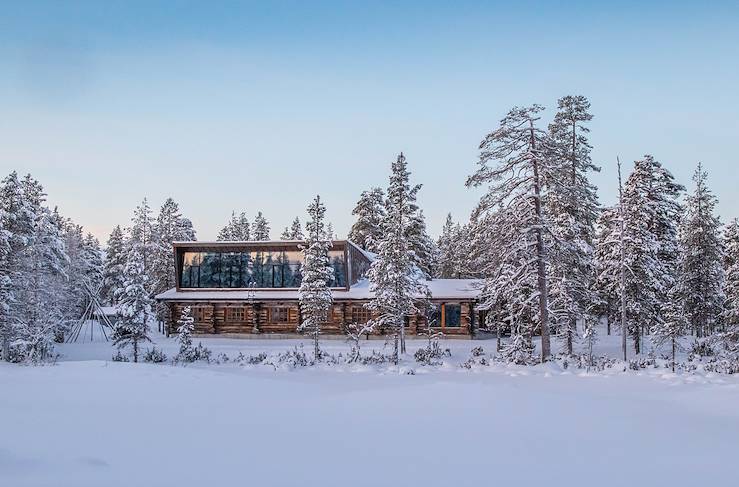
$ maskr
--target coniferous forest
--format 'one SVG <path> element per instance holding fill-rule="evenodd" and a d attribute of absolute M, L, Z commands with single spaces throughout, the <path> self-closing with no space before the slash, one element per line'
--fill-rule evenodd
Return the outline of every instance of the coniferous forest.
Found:
<path fill-rule="evenodd" d="M 405 353 L 403 317 L 424 308 L 425 281 L 432 279 L 479 279 L 479 308 L 485 314 L 476 331 L 495 337 L 498 360 L 519 364 L 545 362 L 556 356 L 573 357 L 593 366 L 593 346 L 600 334 L 622 336 L 620 359 L 626 360 L 660 350 L 674 369 L 677 355 L 688 344 L 693 354 L 715 356 L 715 370 L 732 373 L 739 370 L 739 222 L 719 220 L 706 166 L 698 161 L 692 181 L 676 181 L 667 164 L 648 154 L 630 164 L 618 165 L 619 200 L 603 206 L 589 177 L 605 162 L 592 160 L 588 126 L 593 116 L 588 99 L 581 95 L 560 97 L 547 125 L 543 106 L 513 107 L 480 142 L 478 161 L 471 161 L 466 186 L 481 189 L 482 196 L 466 221 L 456 223 L 449 214 L 438 239 L 428 235 L 425 216 L 416 199 L 423 186 L 411 181 L 411 165 L 401 153 L 393 163 L 387 189 L 375 187 L 362 192 L 351 214 L 356 217 L 347 238 L 376 256 L 367 276 L 377 297 L 367 306 L 380 316 L 361 331 L 368 334 L 374 325 L 394 329 L 394 363 Z M 154 326 L 167 318 L 167 307 L 155 303 L 152 296 L 176 286 L 172 242 L 196 240 L 195 228 L 170 197 L 156 212 L 145 199 L 133 212 L 130 222 L 117 222 L 104 245 L 56 208 L 48 208 L 42 184 L 30 174 L 22 177 L 12 171 L 0 184 L 0 334 L 3 360 L 36 363 L 53 360 L 55 344 L 63 341 L 90 303 L 91 293 L 119 310 L 112 338 L 118 350 L 129 350 L 137 362 Z M 325 207 L 318 197 L 310 206 L 304 231 L 300 215 L 281 233 L 281 240 L 306 240 L 303 287 L 307 287 L 306 306 L 320 315 L 330 301 L 330 290 L 318 291 L 331 282 L 328 250 L 335 235 L 330 223 L 324 222 Z M 217 236 L 219 241 L 270 241 L 270 223 L 260 210 L 251 222 L 245 211 L 233 212 Z M 319 360 L 320 319 L 308 314 L 305 328 L 315 339 L 314 359 Z"/>

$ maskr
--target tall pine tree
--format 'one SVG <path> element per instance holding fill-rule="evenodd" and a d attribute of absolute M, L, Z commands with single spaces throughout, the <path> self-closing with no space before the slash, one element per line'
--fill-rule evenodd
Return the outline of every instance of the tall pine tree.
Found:
<path fill-rule="evenodd" d="M 302 272 L 303 276 L 299 290 L 299 295 L 302 320 L 299 330 L 307 333 L 311 336 L 314 346 L 314 361 L 320 360 L 321 354 L 319 344 L 322 323 L 327 321 L 333 298 L 330 286 L 333 276 L 333 269 L 330 264 L 329 253 L 332 244 L 327 235 L 324 221 L 326 208 L 321 201 L 319 195 L 312 202 L 308 207 L 309 219 L 306 223 L 306 243 L 302 246 L 303 260 Z"/>
<path fill-rule="evenodd" d="M 682 310 L 685 314 L 690 327 L 699 336 L 713 334 L 716 330 L 722 314 L 725 297 L 723 290 L 725 276 L 723 266 L 724 257 L 720 221 L 714 214 L 717 201 L 707 186 L 707 174 L 699 163 L 693 177 L 695 187 L 693 191 L 686 199 L 685 211 L 680 226 L 680 254 L 676 295 L 682 302 Z"/>
<path fill-rule="evenodd" d="M 384 191 L 380 188 L 373 188 L 362 193 L 352 213 L 357 219 L 353 225 L 349 234 L 349 239 L 360 247 L 374 253 L 378 252 L 379 248 L 379 243 L 382 237 L 382 225 L 385 215 Z"/>
<path fill-rule="evenodd" d="M 542 107 L 536 105 L 526 108 L 513 108 L 501 122 L 499 128 L 487 135 L 480 145 L 479 169 L 467 179 L 467 187 L 489 186 L 487 191 L 478 204 L 476 213 L 481 214 L 499 211 L 502 217 L 500 226 L 507 238 L 496 238 L 497 249 L 501 254 L 499 271 L 494 279 L 504 275 L 502 264 L 511 266 L 507 285 L 521 303 L 528 303 L 534 298 L 538 304 L 536 313 L 519 314 L 520 319 L 530 320 L 531 329 L 539 328 L 541 335 L 541 360 L 546 361 L 550 355 L 549 322 L 549 299 L 546 244 L 549 228 L 542 203 L 544 184 L 554 169 L 548 160 L 547 134 L 537 127 Z M 499 288 L 499 283 L 487 282 L 490 287 Z M 495 299 L 491 298 L 491 302 L 482 305 L 492 305 Z"/>

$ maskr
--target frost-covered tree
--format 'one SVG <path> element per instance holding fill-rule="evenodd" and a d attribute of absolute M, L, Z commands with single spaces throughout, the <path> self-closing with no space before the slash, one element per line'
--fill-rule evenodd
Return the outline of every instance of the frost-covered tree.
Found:
<path fill-rule="evenodd" d="M 113 336 L 113 343 L 120 349 L 132 347 L 134 362 L 138 362 L 141 342 L 150 341 L 148 321 L 151 314 L 151 301 L 147 288 L 147 279 L 144 271 L 142 246 L 135 246 L 129 252 L 124 270 L 124 285 L 118 292 L 117 300 L 119 304 L 117 313 L 119 317 L 115 325 Z"/>
<path fill-rule="evenodd" d="M 516 313 L 518 319 L 530 320 L 533 329 L 539 328 L 541 335 L 541 360 L 546 361 L 550 354 L 549 323 L 549 303 L 546 242 L 549 224 L 545 217 L 542 201 L 544 182 L 548 180 L 553 169 L 548 160 L 547 134 L 537 127 L 542 107 L 536 105 L 526 108 L 513 108 L 504 118 L 497 129 L 487 135 L 480 145 L 480 154 L 477 171 L 465 182 L 468 187 L 488 186 L 487 191 L 478 204 L 476 214 L 484 214 L 498 211 L 502 217 L 499 226 L 507 238 L 495 237 L 496 252 L 500 254 L 498 272 L 487 281 L 490 289 L 501 289 L 500 283 L 491 281 L 505 276 L 509 290 L 524 307 Z M 536 313 L 526 312 L 532 299 L 538 303 Z M 497 294 L 487 295 L 491 305 L 497 300 Z"/>
<path fill-rule="evenodd" d="M 661 323 L 669 303 L 669 293 L 676 281 L 678 247 L 677 236 L 680 208 L 677 198 L 684 188 L 675 182 L 672 174 L 651 156 L 647 155 L 641 160 L 635 161 L 634 169 L 625 184 L 623 193 L 625 265 L 627 269 L 625 291 L 627 323 L 634 341 L 635 353 L 641 353 L 641 335 Z"/>
<path fill-rule="evenodd" d="M 10 242 L 11 236 L 10 232 L 5 229 L 7 218 L 6 211 L 0 202 L 0 359 L 5 359 L 5 351 L 1 345 L 7 344 L 8 348 L 11 334 L 10 321 L 10 315 L 11 303 L 14 299 L 12 289 L 12 282 L 9 261 L 11 250 Z"/>
<path fill-rule="evenodd" d="M 251 240 L 251 231 L 249 222 L 245 212 L 242 212 L 237 215 L 234 211 L 232 213 L 230 221 L 220 231 L 217 237 L 217 241 L 247 241 Z"/>
<path fill-rule="evenodd" d="M 174 255 L 172 244 L 177 241 L 194 241 L 196 236 L 190 220 L 183 217 L 176 202 L 172 198 L 168 198 L 161 208 L 156 220 L 155 227 L 156 242 L 151 275 L 152 281 L 152 290 L 157 293 L 175 287 L 176 276 Z"/>
<path fill-rule="evenodd" d="M 302 227 L 300 221 L 297 216 L 293 221 L 290 227 L 286 227 L 281 236 L 281 240 L 303 240 L 304 238 Z"/>
<path fill-rule="evenodd" d="M 126 261 L 126 238 L 120 226 L 116 226 L 111 233 L 106 246 L 103 273 L 103 286 L 102 295 L 105 300 L 111 304 L 117 304 L 117 297 L 124 284 L 123 272 Z"/>
<path fill-rule="evenodd" d="M 439 257 L 439 250 L 435 242 L 428 234 L 423 211 L 419 209 L 415 202 L 415 192 L 411 192 L 412 200 L 409 206 L 413 209 L 406 231 L 406 236 L 413 254 L 413 262 L 416 267 L 421 273 L 424 279 L 430 280 L 437 272 Z M 421 185 L 416 186 L 420 189 Z"/>
<path fill-rule="evenodd" d="M 724 258 L 725 280 L 725 293 L 726 299 L 725 303 L 724 320 L 728 328 L 739 327 L 739 221 L 735 217 L 726 227 L 724 235 Z"/>
<path fill-rule="evenodd" d="M 319 361 L 321 356 L 319 344 L 319 338 L 321 331 L 321 325 L 328 320 L 328 314 L 333 300 L 330 285 L 333 278 L 333 269 L 330 264 L 329 253 L 332 243 L 327 236 L 324 220 L 326 210 L 318 195 L 308 207 L 309 219 L 306 223 L 306 242 L 301 247 L 303 255 L 302 279 L 299 291 L 299 296 L 302 321 L 299 327 L 299 331 L 307 333 L 311 336 L 314 346 L 314 360 Z"/>
<path fill-rule="evenodd" d="M 261 211 L 259 211 L 254 221 L 252 228 L 252 236 L 255 241 L 266 241 L 270 240 L 270 227 L 268 222 L 263 215 Z"/>
<path fill-rule="evenodd" d="M 566 96 L 558 100 L 558 111 L 549 127 L 549 143 L 553 177 L 548 179 L 545 202 L 552 235 L 551 264 L 551 308 L 557 311 L 552 316 L 563 342 L 563 350 L 570 355 L 573 351 L 573 341 L 577 333 L 577 323 L 586 319 L 595 298 L 593 294 L 594 271 L 593 266 L 594 225 L 598 212 L 597 188 L 590 183 L 588 173 L 601 170 L 593 164 L 590 155 L 591 147 L 587 138 L 589 130 L 586 124 L 593 118 L 589 112 L 590 102 L 583 96 Z"/>
<path fill-rule="evenodd" d="M 129 240 L 127 244 L 128 248 L 138 247 L 137 251 L 142 259 L 143 271 L 147 281 L 147 288 L 151 285 L 152 279 L 151 273 L 155 255 L 157 238 L 155 231 L 155 224 L 147 198 L 144 198 L 141 204 L 135 209 L 132 221 L 132 225 L 129 232 Z"/>
<path fill-rule="evenodd" d="M 657 348 L 661 347 L 666 344 L 670 346 L 671 362 L 671 368 L 673 372 L 675 371 L 676 353 L 679 348 L 679 338 L 683 336 L 689 328 L 689 324 L 684 307 L 684 303 L 677 297 L 671 297 L 664 309 L 665 311 L 663 319 L 655 323 L 651 330 L 652 341 Z"/>
<path fill-rule="evenodd" d="M 393 163 L 387 195 L 386 205 L 386 214 L 382 223 L 382 230 L 376 259 L 372 263 L 368 272 L 370 288 L 374 295 L 367 307 L 378 315 L 374 320 L 378 328 L 389 328 L 393 332 L 395 341 L 394 360 L 397 365 L 401 353 L 405 353 L 405 318 L 419 311 L 419 300 L 428 296 L 428 289 L 420 282 L 417 270 L 414 264 L 415 257 L 406 230 L 412 223 L 416 210 L 414 202 L 416 193 L 421 186 L 411 187 L 409 182 L 410 174 L 407 168 L 406 157 L 401 153 Z"/>
<path fill-rule="evenodd" d="M 177 321 L 177 341 L 179 345 L 179 351 L 174 361 L 188 362 L 192 362 L 195 354 L 195 349 L 192 344 L 192 334 L 194 331 L 194 319 L 191 315 L 191 307 L 187 306 L 182 309 L 180 316 Z"/>
<path fill-rule="evenodd" d="M 379 243 L 382 237 L 382 225 L 385 215 L 384 191 L 380 188 L 373 188 L 362 193 L 352 213 L 357 219 L 353 225 L 349 234 L 349 239 L 363 249 L 376 253 L 378 251 Z"/>
<path fill-rule="evenodd" d="M 14 281 L 14 311 L 11 315 L 11 322 L 13 338 L 12 346 L 18 358 L 35 362 L 46 359 L 52 354 L 54 340 L 63 336 L 63 308 L 66 298 L 65 287 L 59 283 L 66 277 L 64 272 L 67 259 L 60 223 L 53 213 L 44 205 L 46 196 L 40 183 L 28 174 L 20 183 L 21 193 L 27 215 L 30 219 L 30 234 L 24 235 L 24 243 L 17 256 L 17 272 Z"/>
<path fill-rule="evenodd" d="M 620 218 L 619 207 L 606 207 L 600 214 L 596 224 L 597 230 L 594 248 L 595 268 L 595 281 L 593 287 L 596 296 L 594 302 L 597 312 L 607 319 L 607 332 L 610 336 L 612 324 L 617 323 L 620 317 L 621 297 L 621 254 L 620 250 L 621 241 Z"/>
<path fill-rule="evenodd" d="M 438 261 L 437 276 L 441 278 L 465 278 L 470 277 L 471 272 L 470 267 L 470 253 L 475 247 L 475 243 L 468 231 L 467 226 L 463 227 L 458 223 L 454 222 L 451 214 L 448 214 L 443 228 L 442 233 L 437 242 L 438 254 L 439 256 Z"/>
<path fill-rule="evenodd" d="M 683 302 L 681 307 L 690 326 L 698 337 L 715 333 L 723 311 L 725 297 L 723 288 L 725 275 L 723 266 L 724 256 L 723 243 L 721 237 L 721 223 L 714 213 L 717 200 L 707 186 L 707 174 L 699 163 L 693 177 L 695 187 L 692 193 L 687 196 L 685 208 L 680 227 L 680 254 L 675 296 Z"/>

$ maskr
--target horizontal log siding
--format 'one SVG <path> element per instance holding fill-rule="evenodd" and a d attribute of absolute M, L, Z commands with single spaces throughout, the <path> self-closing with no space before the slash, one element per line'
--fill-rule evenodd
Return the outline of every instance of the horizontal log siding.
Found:
<path fill-rule="evenodd" d="M 260 333 L 291 334 L 296 333 L 300 322 L 298 302 L 269 302 L 254 303 L 230 302 L 182 302 L 170 303 L 171 317 L 168 327 L 169 334 L 175 334 L 177 330 L 176 322 L 179 318 L 185 306 L 190 306 L 195 320 L 195 334 L 253 334 L 255 321 Z M 359 301 L 334 302 L 331 308 L 328 321 L 322 325 L 323 334 L 336 335 L 345 334 L 351 321 L 353 307 L 361 307 L 367 302 Z M 460 326 L 454 327 L 438 326 L 431 329 L 452 336 L 463 336 L 470 335 L 472 322 L 471 317 L 472 307 L 470 302 L 450 301 L 440 301 L 434 300 L 432 304 L 460 304 Z M 409 335 L 423 334 L 426 329 L 427 321 L 425 316 L 419 314 L 410 317 L 407 331 Z M 276 307 L 288 307 L 288 318 L 286 322 L 271 323 L 270 309 Z M 228 307 L 244 308 L 244 320 L 235 321 L 228 318 Z M 383 330 L 376 330 L 375 335 L 383 334 Z M 378 313 L 371 313 L 372 318 L 376 318 Z"/>

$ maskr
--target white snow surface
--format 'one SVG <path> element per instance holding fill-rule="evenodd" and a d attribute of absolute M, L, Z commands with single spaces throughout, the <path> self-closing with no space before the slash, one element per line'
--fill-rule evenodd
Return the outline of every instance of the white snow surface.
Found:
<path fill-rule="evenodd" d="M 439 367 L 423 367 L 413 361 L 412 353 L 426 342 L 412 339 L 403 366 L 325 365 L 285 370 L 263 365 L 201 364 L 187 365 L 110 363 L 113 347 L 106 342 L 61 344 L 58 364 L 38 367 L 0 363 L 0 485 L 9 487 L 160 486 L 418 486 L 543 485 L 556 486 L 733 485 L 739 475 L 736 453 L 739 442 L 739 378 L 715 374 L 673 374 L 660 369 L 590 373 L 562 369 L 555 364 L 531 367 L 495 365 L 463 369 L 457 365 L 466 360 L 472 347 L 496 348 L 493 341 L 443 341 L 453 354 Z M 211 338 L 201 340 L 217 355 L 271 353 L 295 347 L 301 340 L 247 340 Z M 176 351 L 176 341 L 158 336 L 155 341 L 171 357 Z M 323 348 L 332 353 L 346 352 L 348 346 L 340 341 L 324 341 Z M 598 352 L 618 350 L 618 338 L 604 337 Z M 363 353 L 384 347 L 382 341 L 364 342 Z"/>

